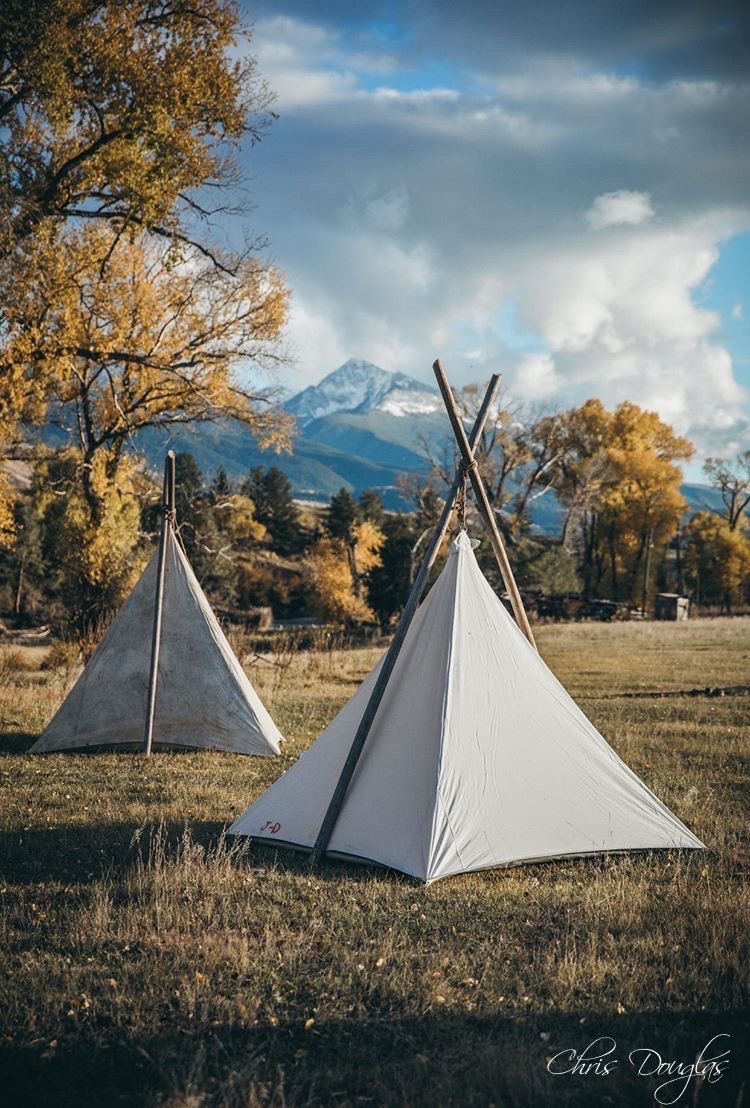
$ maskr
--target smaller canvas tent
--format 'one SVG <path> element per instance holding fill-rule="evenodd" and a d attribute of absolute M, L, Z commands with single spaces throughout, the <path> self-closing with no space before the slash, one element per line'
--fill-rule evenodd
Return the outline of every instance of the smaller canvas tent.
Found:
<path fill-rule="evenodd" d="M 281 736 L 230 647 L 180 545 L 170 520 L 166 520 L 162 535 L 163 548 L 154 555 L 63 704 L 31 750 L 37 753 L 96 747 L 142 746 L 149 710 L 150 680 L 154 655 L 157 662 L 153 677 L 153 745 L 165 747 L 209 748 L 245 754 L 277 755 Z M 158 635 L 154 636 L 156 598 L 162 599 Z"/>

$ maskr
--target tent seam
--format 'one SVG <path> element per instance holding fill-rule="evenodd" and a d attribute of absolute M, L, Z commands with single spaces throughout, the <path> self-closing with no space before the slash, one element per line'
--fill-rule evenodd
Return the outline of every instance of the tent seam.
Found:
<path fill-rule="evenodd" d="M 449 706 L 451 698 L 451 679 L 455 646 L 456 618 L 459 605 L 459 591 L 461 587 L 461 580 L 459 570 L 461 552 L 458 547 L 451 555 L 456 558 L 456 587 L 453 591 L 453 601 L 446 676 L 441 717 L 440 745 L 435 784 L 435 798 L 433 806 L 427 862 L 425 869 L 425 881 L 430 882 L 438 808 L 442 803 L 440 784 L 445 746 L 445 737 Z M 456 846 L 456 851 L 460 861 L 460 853 L 456 841 L 456 837 L 446 810 L 446 822 Z"/>

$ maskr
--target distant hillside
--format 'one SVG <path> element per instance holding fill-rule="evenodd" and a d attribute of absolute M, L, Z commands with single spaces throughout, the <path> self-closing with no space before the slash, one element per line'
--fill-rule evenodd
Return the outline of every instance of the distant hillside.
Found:
<path fill-rule="evenodd" d="M 721 513 L 725 508 L 719 491 L 711 486 L 693 483 L 685 483 L 680 486 L 682 494 L 688 502 L 689 508 L 687 515 L 691 516 L 702 511 Z"/>
<path fill-rule="evenodd" d="M 398 492 L 396 482 L 404 467 L 385 465 L 308 440 L 302 435 L 297 435 L 292 454 L 259 449 L 249 431 L 241 426 L 217 424 L 192 428 L 176 428 L 167 440 L 160 432 L 148 431 L 138 436 L 139 448 L 153 465 L 158 467 L 166 449 L 192 453 L 204 475 L 209 479 L 222 465 L 231 479 L 243 477 L 254 467 L 275 465 L 289 477 L 298 498 L 315 500 L 326 499 L 343 487 L 357 495 L 367 488 L 377 488 L 387 507 L 398 511 L 408 507 Z"/>

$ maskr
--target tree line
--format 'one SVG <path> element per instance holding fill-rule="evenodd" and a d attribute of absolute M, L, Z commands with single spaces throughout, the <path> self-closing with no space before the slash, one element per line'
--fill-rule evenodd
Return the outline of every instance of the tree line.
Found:
<path fill-rule="evenodd" d="M 750 451 L 729 463 L 713 458 L 705 466 L 706 476 L 722 498 L 723 512 L 700 512 L 687 519 L 678 460 L 689 456 L 693 448 L 655 415 L 627 402 L 610 412 L 594 399 L 576 408 L 528 420 L 516 409 L 498 407 L 476 452 L 521 588 L 549 595 L 573 594 L 649 607 L 657 590 L 684 592 L 700 603 L 728 611 L 750 601 Z M 179 537 L 210 600 L 226 613 L 268 606 L 281 619 L 312 615 L 337 624 L 388 623 L 400 612 L 443 503 L 445 480 L 456 458 L 435 459 L 431 474 L 403 478 L 401 495 L 412 499 L 411 511 L 387 512 L 377 491 L 367 490 L 358 499 L 343 487 L 324 508 L 295 501 L 290 481 L 277 466 L 252 468 L 243 478 L 230 480 L 223 468 L 207 480 L 190 453 L 176 455 L 176 512 Z M 160 516 L 159 479 L 135 456 L 129 457 L 134 478 L 126 487 L 106 486 L 104 523 L 96 523 L 87 496 L 80 450 L 64 445 L 34 462 L 30 487 L 15 497 L 12 529 L 0 550 L 0 611 L 83 629 L 115 611 L 155 548 Z M 555 492 L 560 512 L 558 536 L 544 535 L 532 525 L 531 508 L 535 498 Z M 471 500 L 455 513 L 453 532 L 463 522 L 481 539 L 482 525 Z M 485 573 L 499 591 L 502 586 L 488 543 L 476 551 Z M 468 419 L 479 391 L 470 386 L 458 397 Z"/>

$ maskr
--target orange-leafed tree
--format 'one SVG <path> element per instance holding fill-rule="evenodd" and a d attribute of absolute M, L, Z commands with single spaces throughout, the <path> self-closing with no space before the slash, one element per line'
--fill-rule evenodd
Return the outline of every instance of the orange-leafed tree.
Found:
<path fill-rule="evenodd" d="M 706 604 L 719 604 L 724 612 L 731 612 L 733 606 L 750 596 L 750 538 L 738 528 L 731 526 L 729 520 L 710 512 L 699 512 L 691 519 L 687 528 L 687 539 L 686 575 L 692 586 L 693 593 L 700 602 Z"/>
<path fill-rule="evenodd" d="M 637 600 L 641 599 L 649 547 L 664 544 L 675 531 L 687 504 L 679 491 L 683 475 L 678 463 L 693 456 L 693 444 L 679 435 L 655 413 L 625 401 L 610 413 L 599 400 L 592 399 L 578 407 L 550 418 L 553 424 L 549 434 L 556 444 L 557 457 L 554 484 L 567 514 L 563 530 L 564 540 L 578 548 L 586 594 L 609 593 L 617 598 Z"/>
<path fill-rule="evenodd" d="M 252 237 L 240 251 L 223 248 L 215 233 L 219 212 L 240 213 L 244 200 L 236 153 L 241 141 L 256 143 L 272 119 L 272 96 L 257 72 L 235 0 L 4 0 L 0 16 L 0 453 L 29 425 L 57 420 L 78 449 L 81 489 L 93 522 L 103 521 L 104 509 L 93 471 L 114 482 L 125 442 L 145 427 L 224 417 L 243 419 L 263 442 L 282 442 L 287 430 L 269 396 L 247 386 L 252 365 L 283 358 L 277 342 L 286 312 L 286 290 L 280 274 L 265 260 L 262 238 Z M 9 497 L 0 489 L 0 516 Z"/>
<path fill-rule="evenodd" d="M 125 446 L 143 429 L 227 418 L 244 421 L 265 445 L 285 444 L 290 425 L 267 394 L 257 393 L 243 383 L 239 368 L 249 359 L 266 361 L 277 356 L 274 343 L 285 321 L 288 293 L 276 269 L 251 256 L 244 259 L 230 276 L 194 251 L 177 259 L 169 246 L 139 236 L 116 235 L 111 228 L 89 225 L 67 234 L 63 242 L 53 235 L 42 245 L 38 236 L 32 262 L 27 270 L 18 256 L 5 281 L 0 278 L 0 296 L 7 293 L 3 341 L 0 347 L 0 373 L 26 366 L 26 398 L 38 421 L 44 419 L 60 426 L 79 451 L 82 489 L 95 522 L 100 512 L 100 499 L 91 477 L 94 458 L 105 457 L 104 472 L 113 481 Z"/>
<path fill-rule="evenodd" d="M 384 541 L 383 533 L 368 519 L 352 525 L 352 542 L 330 536 L 323 537 L 313 546 L 307 557 L 308 570 L 315 607 L 324 618 L 337 622 L 350 624 L 374 621 L 375 616 L 365 597 L 363 586 L 369 572 L 381 564 L 380 551 Z M 359 579 L 355 580 L 354 565 Z"/>

